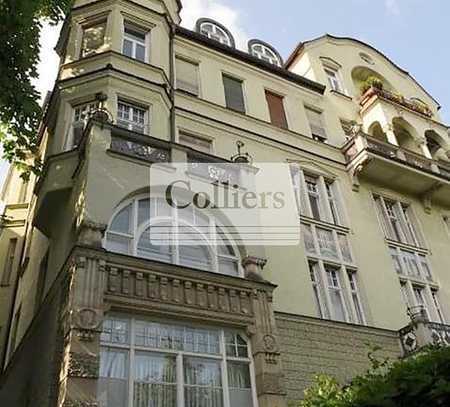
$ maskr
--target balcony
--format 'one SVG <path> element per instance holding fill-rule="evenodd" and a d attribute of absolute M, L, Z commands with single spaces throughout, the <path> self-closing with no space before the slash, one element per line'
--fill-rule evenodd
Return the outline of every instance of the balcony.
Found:
<path fill-rule="evenodd" d="M 407 326 L 399 331 L 400 339 L 401 344 L 404 356 L 408 356 L 413 354 L 425 346 L 430 345 L 450 346 L 450 325 L 427 321 L 426 319 L 420 318 L 415 319 Z"/>
<path fill-rule="evenodd" d="M 389 91 L 384 89 L 380 89 L 375 87 L 370 87 L 361 97 L 360 103 L 362 110 L 366 110 L 378 100 L 379 100 L 402 107 L 413 112 L 421 115 L 427 118 L 431 118 L 433 115 L 432 111 L 426 106 L 416 102 L 407 99 L 403 96 Z"/>
<path fill-rule="evenodd" d="M 365 178 L 390 188 L 417 196 L 426 201 L 430 200 L 445 205 L 450 205 L 450 166 L 427 158 L 415 152 L 397 146 L 360 132 L 343 146 L 342 150 L 347 162 L 347 169 L 353 177 L 353 183 L 355 191 L 359 186 L 359 179 Z"/>

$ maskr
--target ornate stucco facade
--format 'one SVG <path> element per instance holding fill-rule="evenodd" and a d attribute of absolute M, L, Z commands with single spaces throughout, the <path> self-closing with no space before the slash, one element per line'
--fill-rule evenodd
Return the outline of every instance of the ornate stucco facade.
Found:
<path fill-rule="evenodd" d="M 1 354 L 0 403 L 6 406 L 97 406 L 282 407 L 300 398 L 315 374 L 327 371 L 344 382 L 366 369 L 370 346 L 380 346 L 382 355 L 392 358 L 404 357 L 433 340 L 450 343 L 450 273 L 450 141 L 447 127 L 439 118 L 439 104 L 412 77 L 377 50 L 355 39 L 326 36 L 300 44 L 285 63 L 267 42 L 250 40 L 248 53 L 236 49 L 232 34 L 218 22 L 202 18 L 193 32 L 179 26 L 181 2 L 174 0 L 77 0 L 63 27 L 57 49 L 61 59 L 57 83 L 46 105 L 40 136 L 44 170 L 38 178 L 23 183 L 17 171 L 11 168 L 1 196 L 6 205 L 1 222 L 0 249 L 0 350 Z M 299 207 L 288 215 L 300 219 L 298 246 L 226 244 L 226 254 L 218 249 L 186 255 L 176 243 L 169 251 L 142 239 L 158 217 L 160 202 L 149 189 L 149 167 L 156 165 L 169 174 L 176 165 L 185 164 L 189 175 L 197 161 L 221 165 L 236 157 L 236 145 L 252 157 L 251 167 L 264 163 L 288 163 L 285 182 L 292 186 Z M 210 216 L 207 223 L 216 231 L 223 226 Z M 140 208 L 157 208 L 146 217 Z M 179 219 L 176 211 L 161 219 Z"/>

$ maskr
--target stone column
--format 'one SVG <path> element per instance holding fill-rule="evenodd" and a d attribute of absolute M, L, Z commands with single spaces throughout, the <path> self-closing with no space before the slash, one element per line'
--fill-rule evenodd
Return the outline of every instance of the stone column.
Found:
<path fill-rule="evenodd" d="M 272 294 L 275 286 L 273 286 L 267 290 L 255 289 L 252 295 L 252 305 L 255 315 L 255 320 L 254 325 L 249 328 L 249 333 L 251 340 L 255 371 L 256 385 L 259 407 L 287 407 L 286 393 L 284 389 L 284 379 L 274 313 L 272 305 Z M 246 274 L 247 278 L 255 280 L 264 281 L 261 275 L 261 271 L 266 263 L 265 259 L 249 256 L 242 261 Z"/>
<path fill-rule="evenodd" d="M 99 373 L 100 336 L 104 312 L 103 296 L 105 283 L 105 261 L 97 256 L 90 254 L 87 249 L 85 254 L 75 255 L 75 259 L 71 269 L 71 279 L 69 284 L 68 297 L 65 308 L 62 313 L 62 318 L 65 334 L 64 362 L 61 371 L 59 406 L 64 407 L 92 407 L 97 406 L 97 388 Z"/>

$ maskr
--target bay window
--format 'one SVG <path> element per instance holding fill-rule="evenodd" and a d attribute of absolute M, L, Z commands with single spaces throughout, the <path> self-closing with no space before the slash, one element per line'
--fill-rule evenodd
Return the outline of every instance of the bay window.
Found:
<path fill-rule="evenodd" d="M 176 209 L 169 205 L 165 198 L 159 197 L 140 196 L 126 202 L 120 206 L 113 216 L 105 236 L 105 248 L 113 252 L 134 255 L 140 257 L 228 275 L 241 276 L 238 251 L 228 234 L 225 227 L 210 214 L 202 210 L 190 206 L 184 209 Z"/>
<path fill-rule="evenodd" d="M 104 321 L 101 339 L 100 366 L 100 375 L 98 387 L 98 400 L 101 407 L 240 407 L 251 407 L 255 405 L 254 379 L 251 373 L 252 362 L 246 338 L 237 331 L 156 322 L 135 318 L 110 317 Z"/>

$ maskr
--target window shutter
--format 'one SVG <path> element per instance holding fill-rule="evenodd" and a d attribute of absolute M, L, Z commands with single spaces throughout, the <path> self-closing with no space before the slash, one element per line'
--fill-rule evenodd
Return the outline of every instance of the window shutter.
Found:
<path fill-rule="evenodd" d="M 242 83 L 241 81 L 223 74 L 223 81 L 225 93 L 226 107 L 244 113 L 245 113 L 245 107 L 243 95 Z"/>
<path fill-rule="evenodd" d="M 265 94 L 270 114 L 271 123 L 276 126 L 286 129 L 288 128 L 287 123 L 283 102 L 283 97 L 280 96 L 266 90 Z"/>
<path fill-rule="evenodd" d="M 180 58 L 176 58 L 176 66 L 177 88 L 188 92 L 195 95 L 199 95 L 198 74 L 198 65 Z"/>
<path fill-rule="evenodd" d="M 305 110 L 306 110 L 306 114 L 308 119 L 313 136 L 318 136 L 322 138 L 327 138 L 322 118 L 322 113 L 320 112 L 306 107 Z"/>

